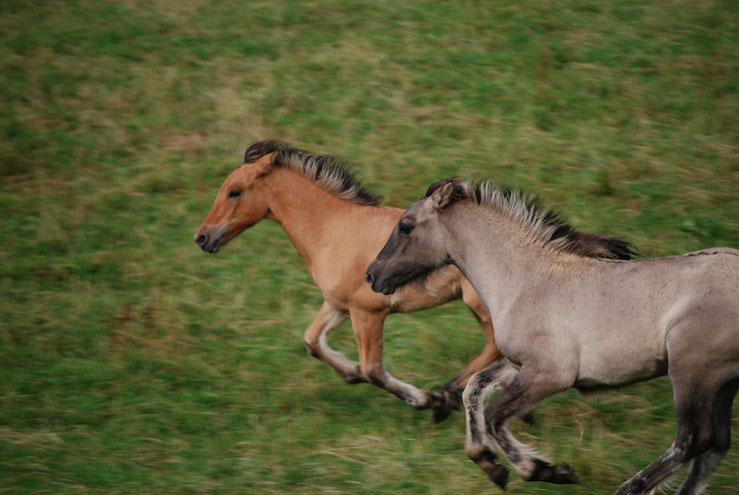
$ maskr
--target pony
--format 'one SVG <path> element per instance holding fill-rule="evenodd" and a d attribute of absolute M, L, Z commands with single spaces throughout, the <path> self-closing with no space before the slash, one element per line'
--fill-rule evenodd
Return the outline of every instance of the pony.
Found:
<path fill-rule="evenodd" d="M 468 378 L 502 357 L 494 341 L 490 316 L 470 284 L 456 267 L 447 267 L 427 273 L 422 279 L 390 296 L 376 294 L 364 283 L 363 274 L 402 214 L 403 210 L 381 205 L 382 198 L 372 193 L 335 157 L 295 149 L 283 142 L 268 140 L 254 143 L 246 150 L 243 164 L 228 176 L 217 194 L 211 209 L 193 239 L 206 252 L 215 253 L 240 233 L 265 218 L 275 221 L 281 226 L 300 254 L 324 299 L 320 310 L 304 333 L 304 340 L 309 353 L 329 365 L 349 384 L 369 382 L 390 392 L 417 409 L 432 408 L 435 422 L 444 419 L 461 401 L 461 395 Z M 434 307 L 461 297 L 469 307 L 485 334 L 486 343 L 480 354 L 445 384 L 440 394 L 424 391 L 391 375 L 383 366 L 383 323 L 389 313 L 410 312 Z M 633 253 L 629 244 L 616 238 L 579 233 L 577 250 L 581 255 L 623 259 L 631 257 Z M 359 362 L 353 361 L 328 345 L 327 336 L 347 319 L 351 320 L 358 351 Z"/>
<path fill-rule="evenodd" d="M 403 214 L 383 248 L 367 270 L 366 279 L 374 290 L 389 296 L 419 275 L 451 264 L 459 268 L 475 289 L 492 316 L 496 344 L 507 360 L 477 373 L 470 379 L 462 396 L 466 415 L 466 453 L 502 488 L 508 477 L 507 467 L 496 463 L 496 453 L 501 451 L 524 480 L 567 484 L 579 481 L 569 465 L 561 462 L 553 465 L 537 457 L 505 428 L 507 419 L 512 415 L 572 386 L 584 392 L 623 386 L 667 374 L 672 384 L 677 422 L 677 434 L 669 450 L 619 487 L 617 495 L 650 493 L 683 464 L 693 459 L 692 467 L 676 493 L 683 495 L 701 493 L 729 447 L 732 403 L 739 387 L 739 251 L 728 248 L 712 248 L 677 256 L 643 260 L 609 260 L 583 257 L 574 250 L 579 238 L 553 212 L 541 209 L 517 192 L 496 188 L 491 181 L 472 184 L 452 178 L 437 182 Z M 485 402 L 497 389 L 502 391 L 485 406 Z"/>

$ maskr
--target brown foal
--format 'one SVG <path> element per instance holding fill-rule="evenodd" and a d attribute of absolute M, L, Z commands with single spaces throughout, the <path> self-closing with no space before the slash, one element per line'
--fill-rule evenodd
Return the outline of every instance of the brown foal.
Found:
<path fill-rule="evenodd" d="M 502 357 L 496 345 L 490 316 L 473 288 L 456 267 L 450 266 L 424 274 L 417 282 L 406 286 L 389 296 L 373 292 L 363 278 L 366 269 L 382 247 L 404 210 L 380 205 L 381 198 L 372 194 L 332 156 L 307 153 L 276 141 L 262 141 L 251 146 L 245 153 L 244 164 L 231 173 L 222 186 L 209 213 L 195 235 L 195 241 L 205 251 L 214 253 L 244 230 L 265 218 L 273 220 L 281 226 L 297 249 L 324 298 L 322 307 L 303 335 L 310 353 L 330 366 L 348 383 L 369 382 L 390 392 L 417 409 L 433 408 L 435 421 L 443 420 L 461 401 L 461 394 L 469 378 Z M 434 307 L 461 297 L 470 308 L 485 334 L 486 344 L 482 352 L 444 386 L 441 395 L 425 391 L 390 375 L 383 366 L 383 323 L 389 313 L 410 312 Z M 633 254 L 628 244 L 618 239 L 577 233 L 581 237 L 579 249 L 584 256 L 627 259 Z M 350 318 L 357 343 L 359 362 L 352 361 L 327 344 L 327 335 Z"/>

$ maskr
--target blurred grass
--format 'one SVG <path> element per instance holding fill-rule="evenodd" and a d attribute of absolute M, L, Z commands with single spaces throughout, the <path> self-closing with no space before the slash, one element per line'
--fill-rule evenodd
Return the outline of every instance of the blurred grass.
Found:
<path fill-rule="evenodd" d="M 536 193 L 581 229 L 626 237 L 651 257 L 718 245 L 739 246 L 738 74 L 739 18 L 735 2 L 520 2 L 506 6 L 482 2 L 280 2 L 68 1 L 24 2 L 7 0 L 0 5 L 0 275 L 0 493 L 464 493 L 496 490 L 463 454 L 464 428 L 461 413 L 439 425 L 375 387 L 345 385 L 330 369 L 305 354 L 301 336 L 322 301 L 296 253 L 277 225 L 264 223 L 247 232 L 216 257 L 199 252 L 190 240 L 218 187 L 252 141 L 272 137 L 344 158 L 367 184 L 397 206 L 408 206 L 432 181 L 444 176 L 487 177 Z M 675 431 L 669 383 L 663 378 L 594 399 L 570 391 L 542 403 L 534 428 L 513 424 L 517 433 L 556 459 L 572 462 L 583 483 L 575 487 L 525 484 L 514 475 L 509 493 L 607 493 L 668 448 Z M 386 361 L 392 373 L 422 387 L 438 387 L 479 350 L 483 339 L 464 306 L 455 304 L 430 312 L 390 317 L 386 325 Z M 710 494 L 737 493 L 739 458 L 735 445 L 713 479 Z M 331 341 L 352 355 L 354 344 L 347 324 Z"/>

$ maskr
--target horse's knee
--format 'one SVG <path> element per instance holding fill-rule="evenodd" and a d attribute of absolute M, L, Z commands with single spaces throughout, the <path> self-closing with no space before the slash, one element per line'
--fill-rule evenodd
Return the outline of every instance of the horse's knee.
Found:
<path fill-rule="evenodd" d="M 464 407 L 468 408 L 477 406 L 477 399 L 479 394 L 480 388 L 477 380 L 475 379 L 477 375 L 473 375 L 468 382 L 462 393 L 462 402 Z"/>

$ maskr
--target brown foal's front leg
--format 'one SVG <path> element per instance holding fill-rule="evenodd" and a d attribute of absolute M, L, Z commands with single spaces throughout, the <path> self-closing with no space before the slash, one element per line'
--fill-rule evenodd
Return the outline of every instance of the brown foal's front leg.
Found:
<path fill-rule="evenodd" d="M 327 335 L 342 324 L 348 317 L 346 313 L 331 306 L 328 302 L 324 301 L 323 305 L 311 324 L 304 332 L 304 341 L 310 354 L 327 364 L 337 372 L 347 383 L 354 384 L 368 381 L 360 371 L 359 363 L 349 359 L 340 352 L 330 347 L 327 342 Z"/>
<path fill-rule="evenodd" d="M 383 343 L 383 325 L 387 312 L 372 312 L 354 309 L 349 312 L 357 344 L 360 363 L 360 369 L 363 376 L 373 384 L 390 392 L 418 410 L 432 407 L 440 401 L 440 396 L 423 391 L 412 385 L 395 378 L 386 371 L 382 363 Z"/>

